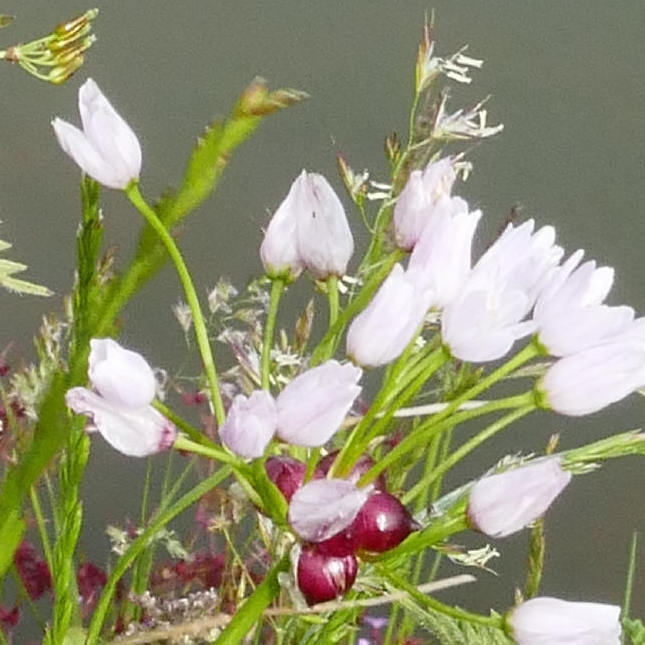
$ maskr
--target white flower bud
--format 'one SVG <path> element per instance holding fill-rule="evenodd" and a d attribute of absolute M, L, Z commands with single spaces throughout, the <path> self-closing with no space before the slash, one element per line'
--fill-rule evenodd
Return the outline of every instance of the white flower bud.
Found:
<path fill-rule="evenodd" d="M 620 645 L 621 628 L 619 619 L 620 607 L 606 604 L 585 602 L 571 602 L 549 597 L 536 597 L 523 603 L 511 612 L 508 618 L 508 622 L 512 636 L 519 645 Z"/>
<path fill-rule="evenodd" d="M 483 477 L 472 488 L 469 496 L 467 512 L 471 526 L 491 537 L 497 538 L 507 536 L 520 530 L 543 515 L 555 499 L 571 480 L 571 473 L 562 469 L 558 458 L 553 457 L 525 466 L 504 472 Z"/>
<path fill-rule="evenodd" d="M 415 332 L 419 328 L 430 305 L 430 293 L 418 284 L 421 280 L 412 272 L 405 272 L 398 263 L 392 270 L 368 305 L 351 323 L 347 335 L 347 354 L 355 362 L 365 367 L 374 367 L 388 363 L 400 355 L 411 340 Z"/>
<path fill-rule="evenodd" d="M 264 455 L 265 450 L 275 433 L 277 422 L 277 411 L 274 399 L 269 392 L 262 390 L 255 390 L 248 399 L 243 395 L 237 395 L 234 399 L 225 421 L 219 429 L 219 434 L 222 441 L 233 452 L 246 458 L 258 458 Z"/>
<path fill-rule="evenodd" d="M 330 360 L 318 366 L 309 369 L 292 380 L 282 391 L 277 398 L 278 420 L 277 434 L 282 440 L 295 445 L 314 447 L 323 445 L 335 434 L 361 390 L 357 383 L 363 374 L 361 369 L 349 364 L 343 365 L 334 360 Z"/>
<path fill-rule="evenodd" d="M 83 129 L 82 131 L 69 123 L 58 118 L 54 119 L 52 125 L 61 147 L 80 167 L 86 173 L 100 183 L 108 187 L 123 190 L 133 181 L 137 181 L 141 171 L 142 155 L 139 141 L 130 127 L 116 111 L 92 79 L 88 79 L 79 89 L 79 108 Z"/>

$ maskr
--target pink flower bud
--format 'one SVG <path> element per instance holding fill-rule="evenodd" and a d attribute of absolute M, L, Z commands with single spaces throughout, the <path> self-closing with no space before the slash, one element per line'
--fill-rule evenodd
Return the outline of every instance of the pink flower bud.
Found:
<path fill-rule="evenodd" d="M 105 399 L 111 403 L 126 408 L 138 408 L 150 404 L 155 396 L 156 390 L 156 382 L 152 369 L 144 358 L 139 354 L 133 351 L 125 349 L 115 341 L 109 338 L 103 339 L 91 339 L 90 344 L 91 350 L 89 358 L 88 374 L 92 385 L 101 395 Z"/>
<path fill-rule="evenodd" d="M 467 510 L 467 514 L 472 527 L 492 537 L 498 538 L 507 536 L 520 530 L 543 515 L 555 499 L 571 480 L 571 473 L 562 469 L 558 458 L 552 457 L 532 464 L 482 478 L 473 487 L 470 493 Z"/>
<path fill-rule="evenodd" d="M 332 600 L 343 595 L 352 587 L 356 577 L 358 566 L 355 556 L 336 557 L 320 553 L 315 545 L 307 545 L 302 548 L 298 561 L 296 574 L 298 586 L 309 605 Z"/>
<path fill-rule="evenodd" d="M 92 79 L 88 79 L 79 89 L 79 108 L 83 129 L 82 131 L 70 124 L 58 118 L 51 122 L 61 147 L 80 167 L 86 173 L 100 183 L 108 187 L 123 190 L 133 181 L 137 181 L 141 170 L 142 156 L 139 141 L 130 127 L 116 111 Z"/>
<path fill-rule="evenodd" d="M 367 499 L 370 488 L 357 489 L 354 484 L 346 480 L 336 479 L 318 479 L 309 482 L 297 490 L 291 499 L 288 514 L 288 520 L 291 527 L 303 540 L 314 542 L 321 542 L 335 535 L 350 525 Z"/>
<path fill-rule="evenodd" d="M 362 370 L 349 364 L 343 365 L 334 360 L 329 360 L 321 365 L 305 371 L 290 382 L 277 397 L 278 423 L 277 434 L 282 440 L 292 444 L 311 447 L 323 445 L 335 434 L 361 390 L 357 383 L 362 374 Z"/>
<path fill-rule="evenodd" d="M 424 171 L 415 170 L 411 172 L 407 182 L 398 198 L 394 209 L 393 218 L 397 244 L 406 251 L 410 251 L 418 241 L 424 228 L 433 215 L 435 206 L 441 197 L 449 196 L 456 177 L 456 173 L 451 159 L 445 158 L 427 165 Z"/>
<path fill-rule="evenodd" d="M 277 411 L 275 402 L 270 393 L 265 390 L 255 390 L 248 399 L 240 394 L 235 397 L 229 410 L 225 421 L 219 429 L 219 434 L 222 441 L 231 451 L 245 458 L 258 458 L 262 456 L 275 433 L 277 421 Z"/>
<path fill-rule="evenodd" d="M 432 294 L 419 284 L 414 272 L 405 272 L 400 264 L 396 264 L 369 304 L 351 323 L 347 335 L 347 354 L 357 363 L 365 367 L 375 367 L 389 363 L 398 357 L 412 339 L 414 334 L 420 326 L 429 307 Z"/>
<path fill-rule="evenodd" d="M 275 212 L 267 228 L 260 250 L 261 259 L 267 275 L 272 278 L 281 278 L 291 281 L 297 279 L 304 267 L 298 248 L 296 226 L 300 208 L 301 196 L 301 186 L 298 178 L 293 182 L 287 195 Z"/>
<path fill-rule="evenodd" d="M 512 636 L 519 645 L 619 645 L 621 632 L 620 617 L 620 607 L 606 604 L 583 602 L 571 602 L 549 597 L 537 597 L 522 603 L 508 615 L 508 623 Z"/>
<path fill-rule="evenodd" d="M 296 181 L 300 183 L 300 210 L 297 216 L 297 241 L 300 258 L 317 279 L 325 279 L 333 275 L 341 277 L 346 273 L 348 263 L 352 255 L 354 246 L 353 239 L 342 204 L 325 177 L 316 173 L 307 173 L 304 169 Z"/>

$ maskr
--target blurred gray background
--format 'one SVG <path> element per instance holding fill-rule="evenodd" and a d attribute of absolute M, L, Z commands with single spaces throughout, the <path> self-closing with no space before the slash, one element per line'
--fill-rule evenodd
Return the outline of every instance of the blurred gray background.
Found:
<path fill-rule="evenodd" d="M 556 225 L 560 242 L 570 252 L 582 246 L 589 256 L 616 267 L 617 279 L 611 299 L 645 312 L 642 263 L 645 234 L 645 132 L 642 126 L 645 101 L 645 5 L 641 2 L 544 2 L 371 0 L 308 2 L 114 0 L 96 3 L 102 12 L 94 25 L 99 39 L 79 74 L 64 87 L 51 87 L 6 64 L 0 65 L 2 120 L 0 124 L 0 237 L 15 244 L 8 257 L 29 264 L 28 279 L 47 284 L 59 295 L 47 301 L 0 292 L 3 315 L 0 346 L 13 341 L 13 355 L 31 353 L 30 339 L 43 313 L 58 307 L 73 278 L 79 171 L 56 144 L 49 122 L 55 114 L 77 123 L 76 91 L 86 77 L 92 75 L 139 135 L 144 153 L 142 192 L 152 200 L 169 184 L 176 184 L 194 140 L 213 116 L 225 114 L 239 91 L 258 73 L 275 86 L 290 86 L 308 91 L 312 100 L 266 120 L 259 133 L 235 155 L 216 194 L 187 221 L 180 241 L 201 294 L 224 273 L 240 285 L 261 271 L 257 253 L 263 225 L 302 167 L 326 174 L 341 193 L 335 170 L 335 152 L 342 151 L 355 169 L 370 168 L 376 179 L 385 177 L 381 141 L 392 129 L 404 133 L 411 90 L 412 70 L 425 9 L 436 9 L 438 52 L 446 55 L 469 42 L 469 53 L 486 61 L 471 87 L 454 86 L 452 107 L 467 105 L 490 93 L 490 123 L 504 122 L 505 132 L 473 152 L 474 173 L 460 192 L 485 213 L 490 236 L 513 205 L 521 205 L 523 216 Z M 621 603 L 630 532 L 645 525 L 645 461 L 634 458 L 612 463 L 593 475 L 576 478 L 547 518 L 548 547 L 543 593 L 573 599 Z M 116 454 L 96 438 L 87 474 L 85 531 L 81 551 L 101 563 L 109 549 L 104 524 L 139 515 L 137 490 L 145 464 Z M 641 427 L 645 403 L 636 397 L 591 418 L 569 420 L 546 414 L 534 415 L 465 463 L 449 484 L 480 473 L 505 452 L 542 450 L 551 432 L 562 431 L 562 447 L 571 447 L 619 430 Z M 124 313 L 123 341 L 171 371 L 184 354 L 184 340 L 169 307 L 181 297 L 174 273 L 166 268 Z M 478 585 L 456 591 L 451 597 L 472 610 L 503 609 L 512 602 L 512 586 L 522 583 L 526 533 L 496 544 L 504 558 L 493 562 L 498 578 L 482 572 Z M 1 11 L 18 15 L 14 25 L 0 32 L 2 47 L 45 34 L 58 22 L 92 6 L 75 0 L 5 1 Z M 120 266 L 130 257 L 140 218 L 119 193 L 106 190 L 103 195 L 107 243 L 117 246 Z M 635 613 L 645 614 L 645 547 L 633 599 Z"/>

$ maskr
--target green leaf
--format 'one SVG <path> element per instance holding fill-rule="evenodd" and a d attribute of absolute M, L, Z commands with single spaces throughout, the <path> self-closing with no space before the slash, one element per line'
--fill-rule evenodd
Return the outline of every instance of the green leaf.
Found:
<path fill-rule="evenodd" d="M 281 588 L 278 579 L 278 575 L 290 567 L 290 556 L 286 555 L 272 567 L 263 581 L 245 601 L 243 605 L 237 610 L 229 624 L 214 642 L 217 645 L 240 645 L 248 633 L 259 621 L 263 612 L 280 592 Z"/>
<path fill-rule="evenodd" d="M 23 294 L 43 296 L 50 296 L 54 293 L 46 287 L 11 277 L 13 274 L 25 271 L 28 267 L 24 264 L 10 260 L 4 259 L 0 259 L 0 286 L 10 291 Z M 11 244 L 0 239 L 0 252 L 11 248 Z"/>

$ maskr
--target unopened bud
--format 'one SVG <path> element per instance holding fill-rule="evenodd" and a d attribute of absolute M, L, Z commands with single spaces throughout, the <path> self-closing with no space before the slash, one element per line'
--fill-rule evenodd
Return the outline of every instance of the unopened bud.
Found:
<path fill-rule="evenodd" d="M 54 67 L 48 75 L 47 80 L 54 85 L 60 85 L 67 81 L 84 63 L 84 55 L 77 55 L 66 64 Z"/>
<path fill-rule="evenodd" d="M 78 37 L 79 33 L 87 27 L 89 22 L 97 17 L 99 12 L 98 8 L 94 8 L 85 12 L 68 21 L 60 23 L 55 29 L 53 33 L 58 38 L 63 38 L 67 40 Z"/>

